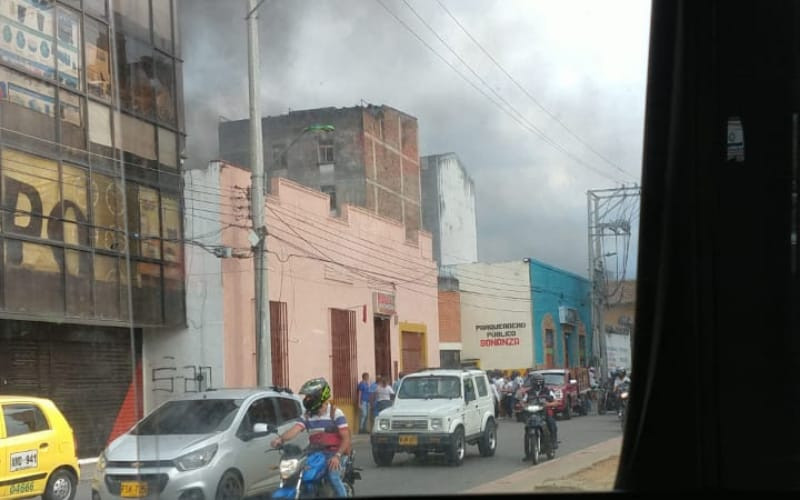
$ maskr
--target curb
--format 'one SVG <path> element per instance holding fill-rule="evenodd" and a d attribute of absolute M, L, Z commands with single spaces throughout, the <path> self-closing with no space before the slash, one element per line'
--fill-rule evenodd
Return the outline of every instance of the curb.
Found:
<path fill-rule="evenodd" d="M 595 464 L 619 454 L 622 442 L 621 436 L 591 446 L 564 456 L 558 457 L 535 466 L 515 472 L 497 480 L 463 491 L 464 494 L 531 493 L 544 483 L 564 478 L 590 467 Z"/>

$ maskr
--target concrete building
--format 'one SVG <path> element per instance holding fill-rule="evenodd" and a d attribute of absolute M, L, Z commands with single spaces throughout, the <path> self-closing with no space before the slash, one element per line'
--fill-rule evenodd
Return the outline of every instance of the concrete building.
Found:
<path fill-rule="evenodd" d="M 405 226 L 360 207 L 343 204 L 340 216 L 330 214 L 328 195 L 279 177 L 273 179 L 265 213 L 268 230 L 272 363 L 273 383 L 297 390 L 305 380 L 324 375 L 332 384 L 335 401 L 353 420 L 357 383 L 362 372 L 385 375 L 393 380 L 401 372 L 439 364 L 437 276 L 430 235 L 420 231 L 414 241 L 408 240 Z M 223 214 L 218 222 L 207 223 L 208 213 L 186 206 L 187 232 L 208 248 L 228 247 L 230 253 L 220 250 L 221 260 L 206 252 L 188 254 L 188 281 L 187 307 L 198 311 L 186 328 L 174 330 L 157 342 L 144 343 L 149 373 L 160 373 L 158 383 L 145 378 L 145 392 L 149 407 L 183 392 L 219 387 L 253 386 L 256 380 L 254 329 L 254 285 L 253 262 L 247 237 L 250 212 L 245 188 L 249 185 L 250 171 L 221 162 L 213 162 L 207 170 L 186 173 L 187 185 L 218 195 L 202 208 Z"/>
<path fill-rule="evenodd" d="M 97 456 L 111 438 L 130 427 L 140 412 L 134 373 L 140 378 L 142 338 L 166 326 L 185 324 L 180 161 L 184 130 L 177 0 L 60 1 L 4 0 L 0 12 L 3 35 L 0 39 L 0 179 L 2 186 L 0 240 L 0 394 L 17 393 L 50 398 L 60 407 L 76 433 L 79 457 Z"/>
<path fill-rule="evenodd" d="M 422 202 L 423 228 L 433 234 L 434 257 L 440 266 L 477 262 L 478 256 L 475 184 L 455 153 L 425 156 L 421 158 Z"/>
<path fill-rule="evenodd" d="M 283 177 L 330 195 L 330 210 L 339 211 L 346 204 L 363 207 L 375 214 L 400 222 L 406 227 L 408 238 L 413 239 L 421 225 L 420 162 L 418 148 L 418 128 L 416 118 L 388 106 L 369 105 L 346 108 L 324 108 L 289 112 L 285 115 L 266 117 L 262 122 L 265 166 L 268 184 L 274 177 Z M 249 168 L 248 120 L 222 122 L 219 127 L 220 159 Z M 306 131 L 312 125 L 333 125 L 334 132 Z"/>
<path fill-rule="evenodd" d="M 446 276 L 438 276 L 438 295 L 440 368 L 460 368 L 462 347 L 461 338 L 461 303 L 458 279 Z"/>
<path fill-rule="evenodd" d="M 458 280 L 461 306 L 461 362 L 470 361 L 484 369 L 523 370 L 534 368 L 587 367 L 592 357 L 591 329 L 590 282 L 584 278 L 531 258 L 518 261 L 488 264 L 484 263 L 462 264 L 445 267 L 444 271 Z"/>
<path fill-rule="evenodd" d="M 603 310 L 604 327 L 606 338 L 606 349 L 609 369 L 620 367 L 632 369 L 632 341 L 635 319 L 636 293 L 636 280 L 630 280 L 624 281 L 609 283 L 609 291 L 610 295 Z"/>

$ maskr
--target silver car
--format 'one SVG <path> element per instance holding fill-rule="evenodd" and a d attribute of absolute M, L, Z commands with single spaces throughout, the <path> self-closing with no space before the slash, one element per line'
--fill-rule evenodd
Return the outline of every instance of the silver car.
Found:
<path fill-rule="evenodd" d="M 190 500 L 228 499 L 268 493 L 278 488 L 280 452 L 269 445 L 276 432 L 285 432 L 301 418 L 303 411 L 302 400 L 288 391 L 252 389 L 225 389 L 183 396 L 162 404 L 127 433 L 113 441 L 100 456 L 92 484 L 93 500 L 127 498 Z M 298 446 L 307 445 L 307 437 L 305 432 L 296 438 Z"/>

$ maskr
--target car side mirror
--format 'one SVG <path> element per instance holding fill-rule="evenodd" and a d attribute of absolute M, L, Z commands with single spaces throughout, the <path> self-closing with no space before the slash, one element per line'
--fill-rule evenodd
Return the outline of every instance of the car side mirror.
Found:
<path fill-rule="evenodd" d="M 264 437 L 268 435 L 276 432 L 276 428 L 267 423 L 255 423 L 253 427 L 252 431 L 245 434 L 244 439 L 248 441 L 255 438 Z"/>

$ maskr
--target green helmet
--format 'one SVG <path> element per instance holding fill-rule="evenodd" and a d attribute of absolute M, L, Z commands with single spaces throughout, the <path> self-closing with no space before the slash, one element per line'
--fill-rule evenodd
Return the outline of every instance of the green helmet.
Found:
<path fill-rule="evenodd" d="M 312 413 L 318 412 L 322 405 L 330 399 L 331 395 L 331 387 L 324 378 L 316 378 L 305 382 L 298 393 L 304 395 L 303 403 L 306 410 Z"/>

